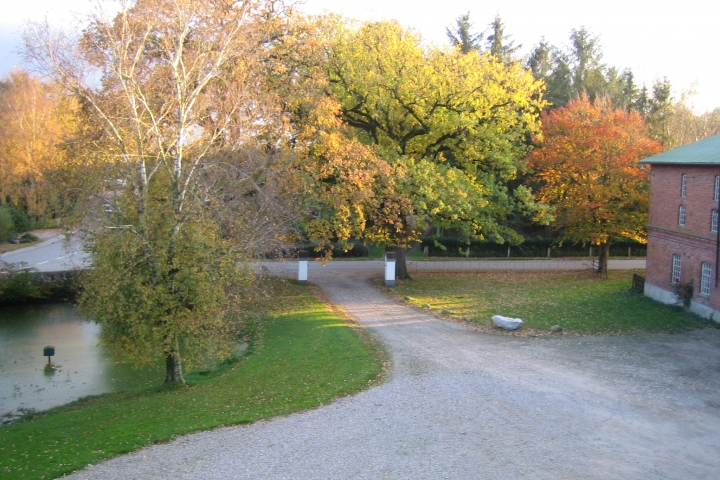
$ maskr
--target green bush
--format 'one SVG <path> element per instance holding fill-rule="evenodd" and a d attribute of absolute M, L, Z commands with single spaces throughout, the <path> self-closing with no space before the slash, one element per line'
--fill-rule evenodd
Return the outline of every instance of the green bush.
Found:
<path fill-rule="evenodd" d="M 26 233 L 19 237 L 19 243 L 30 243 L 37 242 L 40 238 L 31 233 Z"/>
<path fill-rule="evenodd" d="M 37 230 L 42 229 L 49 229 L 58 228 L 59 224 L 59 219 L 49 218 L 42 218 L 34 222 L 33 229 Z"/>
<path fill-rule="evenodd" d="M 28 215 L 24 212 L 12 206 L 7 206 L 4 208 L 8 209 L 13 219 L 14 227 L 13 233 L 22 233 L 31 230 L 32 226 L 32 221 Z"/>
<path fill-rule="evenodd" d="M 458 237 L 444 237 L 430 236 L 421 238 L 422 248 L 428 247 L 429 256 L 448 257 L 508 257 L 508 244 L 499 244 L 489 241 L 470 240 Z M 561 246 L 559 238 L 527 237 L 520 245 L 510 245 L 510 257 L 547 257 L 549 247 L 551 250 L 550 257 L 572 257 L 589 256 L 589 244 L 564 242 Z M 611 244 L 610 256 L 628 256 L 628 247 L 632 256 L 645 256 L 647 246 L 631 240 L 621 240 Z M 594 246 L 592 255 L 597 256 L 599 252 L 599 247 Z"/>
<path fill-rule="evenodd" d="M 31 299 L 38 299 L 45 298 L 45 294 L 38 279 L 37 273 L 23 264 L 8 264 L 0 261 L 0 305 L 7 304 L 23 303 Z"/>
<path fill-rule="evenodd" d="M 13 233 L 14 227 L 13 219 L 9 211 L 5 207 L 0 207 L 0 242 L 4 242 L 7 241 L 11 233 Z"/>

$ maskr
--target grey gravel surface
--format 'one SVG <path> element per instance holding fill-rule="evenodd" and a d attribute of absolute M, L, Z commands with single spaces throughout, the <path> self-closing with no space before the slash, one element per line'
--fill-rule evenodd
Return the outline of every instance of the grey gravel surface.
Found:
<path fill-rule="evenodd" d="M 370 287 L 366 272 L 326 271 L 315 278 L 331 299 L 378 336 L 390 352 L 391 372 L 388 381 L 378 387 L 310 411 L 249 425 L 193 434 L 163 445 L 156 445 L 75 473 L 71 478 L 114 479 L 398 479 L 714 479 L 720 477 L 720 330 L 703 330 L 677 335 L 651 335 L 525 338 L 487 334 L 436 319 L 428 314 L 397 304 Z"/>

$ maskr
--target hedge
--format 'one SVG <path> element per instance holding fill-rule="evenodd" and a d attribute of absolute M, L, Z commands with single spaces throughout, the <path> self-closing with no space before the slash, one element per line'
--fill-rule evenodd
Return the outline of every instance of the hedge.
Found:
<path fill-rule="evenodd" d="M 477 258 L 500 257 L 507 257 L 510 247 L 510 257 L 548 257 L 548 248 L 551 248 L 550 257 L 572 257 L 589 256 L 590 250 L 590 244 L 564 242 L 560 247 L 560 240 L 556 238 L 533 237 L 527 238 L 519 245 L 499 244 L 494 242 L 473 240 L 469 241 L 459 237 L 443 237 L 431 236 L 429 237 L 421 237 L 421 250 L 427 247 L 430 256 L 445 257 L 473 257 Z M 610 251 L 610 256 L 628 256 L 628 247 L 632 257 L 645 257 L 648 246 L 636 241 L 624 239 L 611 244 Z M 597 256 L 599 250 L 598 246 L 593 246 L 593 256 Z"/>

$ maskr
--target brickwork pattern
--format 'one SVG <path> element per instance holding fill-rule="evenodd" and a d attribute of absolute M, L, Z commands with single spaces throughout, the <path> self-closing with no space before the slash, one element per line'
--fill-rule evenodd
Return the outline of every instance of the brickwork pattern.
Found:
<path fill-rule="evenodd" d="M 681 270 L 680 283 L 693 282 L 695 293 L 693 301 L 720 311 L 720 290 L 715 283 L 717 238 L 715 233 L 711 231 L 712 211 L 718 209 L 718 202 L 714 199 L 715 185 L 715 177 L 720 174 L 720 166 L 653 165 L 652 169 L 648 237 L 648 249 L 646 273 L 647 282 L 664 290 L 673 291 L 672 274 L 672 255 L 679 255 L 681 259 Z M 708 263 L 712 269 L 710 292 L 709 296 L 699 295 L 701 282 L 702 263 Z M 678 223 L 680 205 L 686 206 L 686 225 L 681 227 Z M 683 174 L 687 176 L 685 197 L 681 196 Z"/>

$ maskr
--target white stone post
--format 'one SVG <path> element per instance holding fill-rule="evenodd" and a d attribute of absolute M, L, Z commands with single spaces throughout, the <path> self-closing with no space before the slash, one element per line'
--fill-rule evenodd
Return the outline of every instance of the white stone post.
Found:
<path fill-rule="evenodd" d="M 394 287 L 396 284 L 395 280 L 396 276 L 396 260 L 394 252 L 387 252 L 385 255 L 385 286 L 390 287 Z"/>
<path fill-rule="evenodd" d="M 298 269 L 298 283 L 303 284 L 307 284 L 308 280 L 308 252 L 304 250 L 298 252 L 298 262 L 299 260 Z"/>

